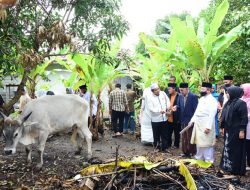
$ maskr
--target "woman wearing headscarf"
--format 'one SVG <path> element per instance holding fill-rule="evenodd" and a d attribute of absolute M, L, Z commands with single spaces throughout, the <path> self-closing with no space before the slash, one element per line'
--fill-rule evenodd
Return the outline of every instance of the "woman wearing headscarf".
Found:
<path fill-rule="evenodd" d="M 250 166 L 250 83 L 245 83 L 247 84 L 243 84 L 242 86 L 244 93 L 243 98 L 242 96 L 242 100 L 246 102 L 248 111 L 248 123 L 246 131 L 247 131 L 246 136 L 246 146 L 247 160 L 247 164 L 249 168 Z"/>
<path fill-rule="evenodd" d="M 221 161 L 220 165 L 223 170 L 230 173 L 234 175 L 244 175 L 246 171 L 246 153 L 245 146 L 246 128 L 248 121 L 247 110 L 247 106 L 244 101 L 240 99 L 243 94 L 243 89 L 239 87 L 234 86 L 227 89 L 228 102 L 225 105 L 222 112 L 222 117 L 221 132 L 224 137 L 224 147 Z"/>

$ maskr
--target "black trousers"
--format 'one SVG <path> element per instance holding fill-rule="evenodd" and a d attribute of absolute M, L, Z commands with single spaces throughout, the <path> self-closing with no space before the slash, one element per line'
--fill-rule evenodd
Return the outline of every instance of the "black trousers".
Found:
<path fill-rule="evenodd" d="M 250 140 L 246 140 L 246 147 L 247 161 L 247 166 L 250 167 Z"/>
<path fill-rule="evenodd" d="M 123 126 L 125 114 L 125 111 L 122 112 L 118 111 L 112 110 L 111 119 L 112 123 L 112 127 L 115 133 L 118 132 L 122 133 L 123 131 Z M 119 121 L 117 125 L 117 123 L 118 119 Z"/>
<path fill-rule="evenodd" d="M 176 123 L 168 122 L 167 123 L 167 145 L 169 149 L 172 145 L 172 135 L 174 131 L 174 138 L 175 136 L 174 145 L 175 147 L 179 148 L 180 141 L 180 137 L 181 125 Z"/>
<path fill-rule="evenodd" d="M 162 150 L 166 150 L 167 148 L 167 123 L 166 121 L 164 122 L 152 122 L 153 135 L 154 141 L 154 147 L 157 148 L 161 149 Z M 161 148 L 160 145 L 160 140 L 161 142 Z"/>

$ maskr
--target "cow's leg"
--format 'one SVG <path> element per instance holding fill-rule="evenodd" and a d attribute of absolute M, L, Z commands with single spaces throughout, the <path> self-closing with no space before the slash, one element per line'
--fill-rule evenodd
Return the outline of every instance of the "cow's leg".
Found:
<path fill-rule="evenodd" d="M 41 134 L 39 138 L 38 148 L 38 152 L 40 159 L 40 163 L 36 165 L 36 169 L 40 170 L 42 168 L 43 162 L 43 154 L 45 146 L 46 141 L 48 137 L 48 134 L 44 133 L 45 134 Z"/>
<path fill-rule="evenodd" d="M 75 153 L 76 155 L 80 155 L 81 153 L 84 142 L 84 138 L 80 137 L 81 138 L 77 138 L 77 151 Z"/>
<path fill-rule="evenodd" d="M 89 160 L 92 156 L 92 149 L 91 151 L 92 147 L 91 149 L 92 143 L 92 135 L 89 129 L 90 128 L 88 128 L 84 126 L 85 127 L 79 128 L 78 129 L 78 133 L 80 137 L 82 140 L 83 141 L 85 137 L 87 143 L 88 153 L 88 158 Z"/>
<path fill-rule="evenodd" d="M 27 145 L 25 148 L 27 156 L 27 162 L 30 163 L 31 163 L 32 159 L 31 161 L 31 153 L 32 149 L 31 151 L 31 145 Z"/>

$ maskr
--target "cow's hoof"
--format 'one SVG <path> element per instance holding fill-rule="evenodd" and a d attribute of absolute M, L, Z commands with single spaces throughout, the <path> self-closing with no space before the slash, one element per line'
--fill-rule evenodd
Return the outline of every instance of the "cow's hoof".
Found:
<path fill-rule="evenodd" d="M 40 171 L 42 168 L 42 164 L 37 164 L 35 168 L 36 171 Z"/>

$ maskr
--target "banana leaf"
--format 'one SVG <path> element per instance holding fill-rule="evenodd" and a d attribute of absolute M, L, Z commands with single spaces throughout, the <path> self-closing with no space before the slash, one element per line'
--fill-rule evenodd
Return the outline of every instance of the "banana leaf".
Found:
<path fill-rule="evenodd" d="M 197 32 L 197 37 L 200 44 L 204 44 L 203 43 L 205 36 L 205 19 L 204 18 L 200 18 L 199 21 Z"/>
<path fill-rule="evenodd" d="M 223 0 L 223 2 L 217 7 L 215 15 L 209 26 L 209 31 L 206 36 L 203 44 L 206 56 L 207 58 L 211 52 L 211 51 L 213 47 L 213 43 L 217 38 L 216 36 L 218 32 L 219 27 L 221 26 L 222 22 L 224 19 L 226 14 L 227 14 L 229 7 L 229 5 L 228 0 Z"/>
<path fill-rule="evenodd" d="M 183 159 L 180 161 L 185 162 L 189 162 L 190 165 L 197 165 L 201 168 L 207 169 L 208 168 L 212 166 L 212 163 L 203 161 L 202 160 L 188 159 Z"/>
<path fill-rule="evenodd" d="M 182 174 L 184 176 L 187 184 L 187 188 L 190 190 L 197 190 L 197 188 L 194 180 L 188 169 L 183 163 L 183 162 L 180 161 L 179 171 L 181 175 Z"/>
<path fill-rule="evenodd" d="M 191 24 L 191 18 L 187 17 L 187 23 L 184 23 L 186 22 L 180 20 L 179 18 L 171 17 L 170 20 L 171 25 L 180 45 L 182 49 L 185 53 L 188 59 L 190 65 L 194 67 L 196 69 L 202 69 L 204 66 L 204 53 L 202 48 L 198 41 L 198 40 L 193 27 L 193 24 Z"/>
<path fill-rule="evenodd" d="M 117 162 L 117 166 L 122 169 L 132 169 L 134 166 L 139 167 L 143 167 L 148 170 L 149 170 L 158 166 L 162 163 L 158 162 L 160 163 L 152 163 L 147 160 L 146 157 L 142 156 L 138 156 L 140 157 L 135 157 L 129 161 L 119 161 Z M 111 163 L 104 164 L 100 164 L 92 165 L 86 168 L 85 168 L 80 172 L 82 176 L 87 175 L 95 174 L 99 174 L 103 173 L 110 172 L 114 171 L 115 166 L 115 162 L 111 162 Z"/>
<path fill-rule="evenodd" d="M 125 169 L 133 169 L 136 165 L 137 169 L 138 167 L 142 167 L 146 169 L 146 170 L 150 170 L 157 167 L 162 164 L 163 164 L 163 162 L 153 163 L 149 162 L 146 157 L 143 156 L 133 157 L 130 161 L 123 161 L 121 160 L 117 162 L 117 167 L 119 168 L 118 172 L 120 172 L 124 170 Z M 110 162 L 112 163 L 101 164 L 97 164 L 87 167 L 80 171 L 81 176 L 86 176 L 96 174 L 103 174 L 111 172 L 113 172 L 115 168 L 116 164 L 115 162 Z M 179 170 L 180 174 L 184 177 L 187 184 L 187 188 L 190 190 L 196 190 L 197 188 L 194 180 L 188 169 L 181 160 L 179 163 L 177 160 L 175 165 L 179 165 Z"/>
<path fill-rule="evenodd" d="M 242 23 L 231 30 L 227 33 L 225 33 L 219 36 L 215 42 L 212 50 L 211 57 L 211 63 L 214 63 L 219 57 L 231 44 L 233 42 L 240 36 L 242 28 Z"/>

